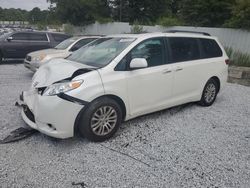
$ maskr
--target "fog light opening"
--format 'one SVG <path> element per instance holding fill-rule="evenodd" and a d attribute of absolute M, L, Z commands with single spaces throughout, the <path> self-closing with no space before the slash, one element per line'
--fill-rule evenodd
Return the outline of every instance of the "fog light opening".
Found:
<path fill-rule="evenodd" d="M 57 129 L 51 124 L 47 124 L 50 129 L 55 130 Z"/>

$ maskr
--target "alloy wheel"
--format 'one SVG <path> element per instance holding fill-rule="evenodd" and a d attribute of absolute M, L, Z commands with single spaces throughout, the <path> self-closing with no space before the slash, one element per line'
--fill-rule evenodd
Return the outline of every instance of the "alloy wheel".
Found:
<path fill-rule="evenodd" d="M 210 103 L 215 99 L 216 95 L 216 87 L 213 83 L 209 83 L 211 84 L 208 84 L 205 90 L 204 97 L 205 101 L 208 103 Z"/>
<path fill-rule="evenodd" d="M 93 114 L 91 120 L 91 128 L 94 134 L 98 135 L 99 136 L 104 136 L 110 133 L 115 127 L 117 122 L 117 118 L 118 118 L 116 110 L 111 106 L 102 106 L 96 110 Z"/>

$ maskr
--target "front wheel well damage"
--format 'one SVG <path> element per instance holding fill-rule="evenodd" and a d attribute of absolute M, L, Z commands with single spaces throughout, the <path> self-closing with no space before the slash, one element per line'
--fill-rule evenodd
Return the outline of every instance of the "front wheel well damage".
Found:
<path fill-rule="evenodd" d="M 120 107 L 121 107 L 122 111 L 122 120 L 125 120 L 126 116 L 126 107 L 124 101 L 119 97 L 115 95 L 111 95 L 112 94 L 108 95 L 104 95 L 99 97 L 95 99 L 91 102 L 90 102 L 85 106 L 81 109 L 77 116 L 75 120 L 74 127 L 74 135 L 75 133 L 75 136 L 78 131 L 78 124 L 81 117 L 81 116 L 84 112 L 89 106 L 93 101 L 98 100 L 102 98 L 106 98 L 104 97 L 110 98 L 117 102 Z"/>

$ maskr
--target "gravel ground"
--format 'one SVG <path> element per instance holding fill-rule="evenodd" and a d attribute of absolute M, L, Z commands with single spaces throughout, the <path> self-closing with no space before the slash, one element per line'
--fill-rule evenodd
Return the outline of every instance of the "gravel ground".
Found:
<path fill-rule="evenodd" d="M 227 84 L 226 88 L 220 93 L 215 104 L 211 107 L 206 108 L 191 104 L 170 109 L 152 114 L 124 123 L 114 138 L 103 143 L 93 143 L 81 138 L 75 138 L 64 140 L 59 140 L 48 137 L 39 133 L 25 140 L 10 144 L 0 145 L 0 187 L 67 187 L 156 187 L 250 187 L 250 88 L 238 85 Z M 9 65 L 0 65 L 0 139 L 4 138 L 11 131 L 17 128 L 26 126 L 20 115 L 20 110 L 14 105 L 21 91 L 28 89 L 31 81 L 32 73 L 27 70 L 20 64 L 13 64 Z M 73 186 L 71 182 L 84 182 L 85 186 L 78 185 Z"/>

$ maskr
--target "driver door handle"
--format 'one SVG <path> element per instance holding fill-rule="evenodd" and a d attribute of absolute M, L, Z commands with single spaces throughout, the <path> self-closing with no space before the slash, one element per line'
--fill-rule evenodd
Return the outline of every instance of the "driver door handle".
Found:
<path fill-rule="evenodd" d="M 163 72 L 163 74 L 167 74 L 172 72 L 173 71 L 169 69 L 165 69 Z"/>

